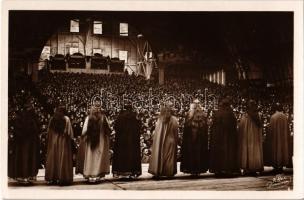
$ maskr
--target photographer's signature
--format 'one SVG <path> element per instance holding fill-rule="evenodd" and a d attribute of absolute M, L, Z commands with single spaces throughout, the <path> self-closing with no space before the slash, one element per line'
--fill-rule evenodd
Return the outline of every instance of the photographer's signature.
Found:
<path fill-rule="evenodd" d="M 268 184 L 267 182 L 267 188 L 270 189 L 286 189 L 290 190 L 292 186 L 292 177 L 282 176 L 284 175 L 278 174 L 280 175 L 276 175 Z"/>

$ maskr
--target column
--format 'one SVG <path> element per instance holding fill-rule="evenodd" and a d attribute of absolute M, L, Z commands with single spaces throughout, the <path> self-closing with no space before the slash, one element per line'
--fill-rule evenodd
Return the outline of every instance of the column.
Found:
<path fill-rule="evenodd" d="M 226 85 L 226 75 L 224 70 L 223 69 L 222 78 L 223 85 Z"/>
<path fill-rule="evenodd" d="M 32 80 L 33 82 L 37 82 L 38 80 L 38 62 L 34 62 L 36 63 L 32 63 Z"/>
<path fill-rule="evenodd" d="M 27 62 L 27 67 L 26 74 L 28 75 L 32 75 L 32 71 L 33 71 L 32 67 L 32 63 L 30 59 L 28 59 Z"/>
<path fill-rule="evenodd" d="M 85 71 L 88 72 L 90 71 L 91 67 L 91 57 L 89 56 L 85 56 Z"/>
<path fill-rule="evenodd" d="M 223 85 L 224 85 L 223 80 L 223 70 L 221 70 L 220 73 L 220 84 Z"/>
<path fill-rule="evenodd" d="M 164 64 L 160 64 L 159 67 L 159 85 L 163 85 L 165 80 L 165 74 L 164 70 L 165 68 Z"/>

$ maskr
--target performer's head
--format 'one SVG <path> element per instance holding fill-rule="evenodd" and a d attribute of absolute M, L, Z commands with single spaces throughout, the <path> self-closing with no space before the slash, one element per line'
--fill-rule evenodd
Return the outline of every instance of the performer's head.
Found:
<path fill-rule="evenodd" d="M 33 99 L 31 98 L 27 98 L 24 105 L 25 110 L 32 110 L 33 108 Z"/>
<path fill-rule="evenodd" d="M 65 107 L 61 105 L 57 107 L 54 112 L 53 118 L 51 119 L 50 126 L 49 128 L 53 130 L 55 133 L 62 134 L 64 133 L 65 126 L 65 122 L 66 123 L 64 118 L 65 114 Z"/>
<path fill-rule="evenodd" d="M 249 100 L 247 106 L 247 110 L 253 112 L 257 112 L 258 107 L 255 101 L 253 100 Z"/>
<path fill-rule="evenodd" d="M 275 103 L 274 107 L 274 111 L 277 111 L 282 112 L 283 110 L 283 108 L 282 103 L 281 105 L 278 101 L 277 103 Z"/>
<path fill-rule="evenodd" d="M 247 105 L 247 112 L 250 117 L 258 127 L 261 127 L 262 125 L 262 123 L 259 116 L 258 111 L 258 107 L 255 101 L 253 100 L 249 100 L 248 104 Z"/>
<path fill-rule="evenodd" d="M 198 99 L 196 99 L 193 101 L 194 102 L 190 104 L 190 110 L 192 110 L 201 109 L 200 102 Z"/>
<path fill-rule="evenodd" d="M 161 106 L 160 111 L 160 119 L 165 122 L 168 122 L 169 121 L 172 114 L 172 102 L 166 102 Z"/>
<path fill-rule="evenodd" d="M 54 115 L 54 117 L 60 117 L 60 118 L 64 116 L 66 112 L 65 106 L 61 105 L 59 105 L 59 106 L 55 108 Z"/>
<path fill-rule="evenodd" d="M 220 108 L 224 110 L 231 108 L 230 107 L 230 102 L 228 98 L 226 98 L 222 99 L 222 101 L 220 103 Z"/>
<path fill-rule="evenodd" d="M 91 106 L 89 117 L 96 117 L 98 119 L 102 118 L 101 117 L 101 111 L 100 107 L 97 107 L 93 105 L 94 106 Z"/>
<path fill-rule="evenodd" d="M 124 106 L 125 110 L 130 111 L 132 110 L 132 104 L 128 104 Z"/>
<path fill-rule="evenodd" d="M 95 149 L 97 146 L 100 140 L 101 118 L 102 116 L 101 111 L 99 107 L 92 106 L 90 110 L 89 121 L 88 119 L 87 136 L 88 136 L 87 139 L 90 144 L 91 149 Z"/>
<path fill-rule="evenodd" d="M 129 100 L 124 100 L 124 110 L 131 111 L 133 109 L 132 104 L 133 103 Z"/>
<path fill-rule="evenodd" d="M 193 103 L 190 104 L 190 107 L 189 118 L 193 118 L 194 115 L 198 112 L 202 111 L 201 104 L 200 106 L 200 101 L 197 99 L 196 98 L 193 102 Z"/>

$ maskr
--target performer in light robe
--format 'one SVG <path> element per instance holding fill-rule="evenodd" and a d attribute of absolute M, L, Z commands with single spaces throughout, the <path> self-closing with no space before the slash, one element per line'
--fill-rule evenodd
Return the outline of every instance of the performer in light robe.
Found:
<path fill-rule="evenodd" d="M 72 144 L 73 132 L 70 120 L 65 114 L 65 109 L 63 106 L 59 106 L 56 110 L 52 118 L 51 118 L 48 130 L 47 142 L 46 170 L 45 168 L 45 180 L 52 184 L 68 185 L 68 184 L 72 183 L 73 179 L 73 171 L 72 148 Z"/>
<path fill-rule="evenodd" d="M 152 153 L 150 161 L 149 166 L 148 172 L 152 174 L 157 178 L 164 177 L 170 177 L 174 176 L 177 172 L 177 153 L 178 131 L 178 122 L 176 118 L 172 114 L 172 109 L 170 103 L 166 103 L 165 105 L 161 107 L 160 115 L 158 118 L 154 132 L 153 142 L 152 147 Z"/>
<path fill-rule="evenodd" d="M 110 133 L 110 129 L 108 121 L 106 116 L 101 108 L 92 106 L 89 116 L 86 117 L 83 128 L 82 134 L 85 138 L 84 157 L 83 172 L 83 176 L 90 182 L 97 182 L 101 180 L 101 178 L 110 173 L 110 164 L 109 145 L 110 141 L 109 139 Z"/>
<path fill-rule="evenodd" d="M 263 143 L 262 128 L 262 124 L 257 108 L 255 101 L 249 100 L 247 108 L 248 112 L 243 115 L 239 124 L 238 133 L 238 145 L 239 149 L 238 152 L 239 156 L 238 157 L 240 163 L 240 168 L 244 170 L 244 174 L 256 176 L 256 172 L 261 172 L 264 170 L 263 157 Z"/>
<path fill-rule="evenodd" d="M 288 120 L 287 116 L 283 113 L 283 109 L 281 104 L 276 102 L 275 107 L 275 113 L 271 116 L 270 121 L 268 132 L 266 138 L 266 150 L 268 154 L 268 160 L 266 160 L 267 165 L 273 166 L 275 174 L 276 173 L 282 173 L 283 171 L 283 167 L 287 166 L 289 164 L 291 155 L 289 146 L 291 138 L 289 129 L 288 124 Z"/>

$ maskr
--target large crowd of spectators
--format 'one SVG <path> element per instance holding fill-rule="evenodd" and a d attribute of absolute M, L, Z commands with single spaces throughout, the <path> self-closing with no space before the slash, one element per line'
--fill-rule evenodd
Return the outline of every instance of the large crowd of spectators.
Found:
<path fill-rule="evenodd" d="M 14 139 L 14 120 L 19 111 L 23 109 L 24 101 L 30 97 L 41 128 L 41 163 L 44 164 L 46 137 L 48 124 L 52 116 L 53 108 L 59 104 L 66 105 L 67 115 L 71 120 L 74 133 L 74 151 L 76 154 L 84 121 L 93 102 L 100 100 L 108 118 L 112 130 L 111 141 L 110 154 L 113 155 L 113 142 L 115 139 L 114 122 L 119 112 L 122 108 L 125 100 L 131 101 L 142 123 L 141 138 L 142 162 L 148 162 L 151 151 L 153 132 L 159 109 L 160 104 L 167 99 L 174 102 L 175 106 L 174 115 L 178 118 L 179 124 L 179 131 L 178 158 L 180 155 L 180 148 L 182 139 L 185 116 L 190 104 L 193 99 L 199 99 L 208 117 L 210 125 L 214 111 L 218 108 L 218 103 L 221 98 L 229 98 L 232 104 L 233 110 L 238 120 L 240 120 L 241 116 L 246 110 L 246 103 L 249 99 L 253 99 L 257 101 L 260 115 L 264 124 L 263 135 L 267 134 L 267 127 L 270 117 L 273 113 L 272 107 L 276 102 L 280 102 L 284 108 L 284 113 L 289 117 L 291 134 L 293 134 L 293 92 L 291 87 L 285 89 L 260 86 L 233 84 L 224 86 L 215 84 L 196 78 L 181 78 L 166 77 L 165 85 L 159 85 L 156 80 L 146 80 L 142 77 L 133 75 L 131 76 L 125 74 L 117 75 L 73 73 L 49 73 L 31 88 L 27 88 L 19 87 L 14 93 L 9 95 L 9 111 L 8 115 L 9 145 Z"/>

